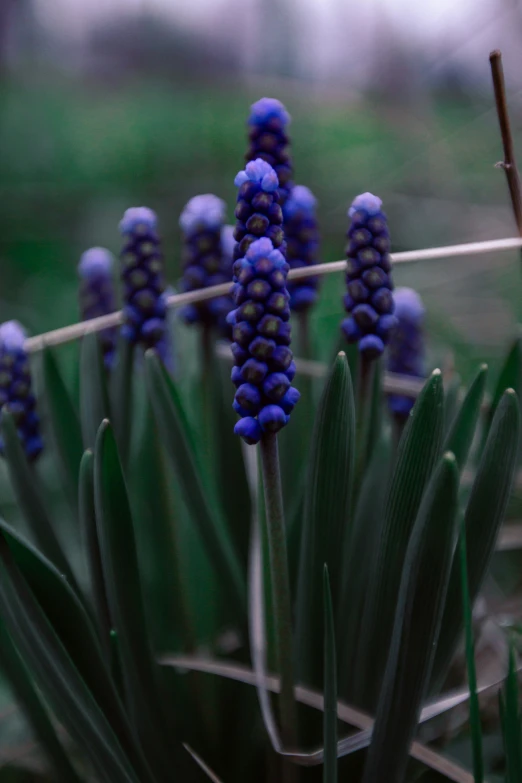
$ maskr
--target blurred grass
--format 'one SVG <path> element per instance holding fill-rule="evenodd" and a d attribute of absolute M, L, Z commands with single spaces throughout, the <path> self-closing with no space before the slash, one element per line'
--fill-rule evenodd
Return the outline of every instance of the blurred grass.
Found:
<path fill-rule="evenodd" d="M 324 261 L 342 258 L 347 206 L 357 193 L 368 189 L 382 196 L 390 220 L 394 251 L 515 235 L 504 175 L 492 166 L 501 154 L 492 96 L 419 96 L 384 102 L 374 96 L 358 99 L 287 83 L 247 86 L 138 80 L 130 83 L 77 80 L 72 77 L 23 72 L 0 85 L 0 262 L 2 266 L 0 320 L 17 317 L 34 333 L 77 320 L 75 265 L 82 250 L 97 243 L 119 252 L 118 222 L 125 207 L 145 203 L 158 212 L 163 236 L 169 280 L 174 282 L 179 272 L 180 241 L 177 220 L 184 203 L 194 194 L 213 191 L 228 201 L 228 220 L 233 221 L 234 176 L 242 165 L 246 145 L 245 122 L 250 103 L 264 94 L 275 94 L 285 102 L 293 116 L 292 135 L 296 181 L 309 185 L 318 197 Z M 451 349 L 462 377 L 468 378 L 480 360 L 496 363 L 520 313 L 519 257 L 516 252 L 465 259 L 451 259 L 397 267 L 395 283 L 416 286 L 428 305 L 431 364 L 440 363 Z M 318 327 L 335 331 L 341 312 L 339 275 L 325 281 Z M 522 137 L 522 118 L 513 106 L 515 139 Z"/>

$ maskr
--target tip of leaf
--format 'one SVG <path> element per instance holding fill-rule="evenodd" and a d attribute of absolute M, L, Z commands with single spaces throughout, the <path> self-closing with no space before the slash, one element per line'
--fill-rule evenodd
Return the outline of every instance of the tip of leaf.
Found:
<path fill-rule="evenodd" d="M 456 458 L 454 453 L 450 451 L 446 451 L 443 456 L 443 460 L 446 462 L 451 463 L 456 463 Z"/>
<path fill-rule="evenodd" d="M 342 351 L 339 351 L 337 355 L 339 359 L 340 358 L 345 358 L 346 356 L 346 355 L 345 351 L 341 350 Z"/>
<path fill-rule="evenodd" d="M 516 392 L 513 388 L 509 388 L 505 390 L 505 394 L 508 395 L 515 397 L 516 397 Z"/>
<path fill-rule="evenodd" d="M 432 378 L 441 376 L 442 374 L 441 370 L 439 368 L 435 368 L 437 369 L 434 369 L 431 375 Z"/>
<path fill-rule="evenodd" d="M 479 372 L 482 373 L 484 373 L 488 371 L 488 364 L 486 363 L 482 363 L 479 368 Z"/>

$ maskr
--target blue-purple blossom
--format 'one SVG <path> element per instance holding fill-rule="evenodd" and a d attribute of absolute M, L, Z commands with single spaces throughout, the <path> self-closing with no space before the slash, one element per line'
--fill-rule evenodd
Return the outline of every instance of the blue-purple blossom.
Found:
<path fill-rule="evenodd" d="M 385 346 L 389 341 L 391 333 L 396 324 L 392 292 L 393 286 L 391 275 L 390 240 L 386 217 L 381 209 L 382 201 L 371 193 L 364 193 L 354 200 L 348 212 L 351 222 L 348 235 L 346 274 L 347 292 L 344 298 L 345 309 L 349 315 L 341 324 L 341 328 L 348 342 L 357 343 L 361 354 L 368 360 L 376 359 L 382 354 Z"/>
<path fill-rule="evenodd" d="M 290 385 L 296 372 L 290 345 L 291 341 L 289 295 L 285 285 L 289 267 L 280 251 L 274 248 L 272 241 L 266 237 L 254 241 L 249 246 L 244 257 L 237 259 L 234 264 L 234 297 L 237 307 L 229 313 L 228 320 L 233 329 L 232 350 L 235 362 L 231 377 L 236 389 L 233 407 L 240 418 L 233 430 L 249 444 L 257 443 L 264 432 L 276 432 L 288 423 L 292 411 L 299 398 L 299 391 Z"/>
<path fill-rule="evenodd" d="M 283 207 L 284 227 L 286 246 L 286 257 L 291 269 L 301 268 L 318 263 L 319 236 L 316 213 L 316 200 L 311 191 L 305 186 L 296 185 L 292 189 Z M 319 279 L 318 275 L 287 282 L 290 295 L 290 308 L 297 312 L 306 310 L 316 302 Z"/>
<path fill-rule="evenodd" d="M 219 284 L 231 282 L 232 276 L 231 264 L 231 255 L 226 256 L 222 243 L 224 232 L 224 219 L 226 206 L 223 200 L 212 194 L 205 194 L 194 197 L 188 202 L 180 216 L 180 224 L 183 234 L 184 246 L 183 250 L 184 264 L 184 272 L 180 287 L 182 291 L 192 291 Z M 190 304 L 181 309 L 180 314 L 186 323 L 197 323 L 218 328 L 225 334 L 230 333 L 225 319 L 233 304 L 230 295 L 224 295 L 206 301 Z M 229 239 L 227 250 L 231 254 Z"/>
<path fill-rule="evenodd" d="M 113 275 L 114 257 L 107 249 L 100 247 L 94 247 L 89 249 L 82 254 L 78 265 L 79 285 L 79 300 L 80 312 L 82 320 L 87 320 L 111 313 L 117 310 Z M 115 354 L 117 333 L 115 328 L 109 328 L 98 333 L 104 359 L 105 366 L 109 369 L 113 363 Z"/>
<path fill-rule="evenodd" d="M 133 344 L 140 344 L 145 348 L 157 347 L 164 335 L 166 326 L 166 312 L 165 299 L 162 295 L 165 289 L 163 262 L 157 230 L 157 218 L 155 213 L 147 207 L 136 207 L 126 210 L 119 226 L 124 242 L 121 254 L 121 261 L 123 288 L 123 318 L 122 335 Z"/>
<path fill-rule="evenodd" d="M 249 130 L 249 147 L 245 157 L 247 161 L 253 161 L 260 158 L 266 161 L 276 172 L 278 180 L 279 203 L 283 206 L 292 186 L 292 165 L 289 150 L 289 139 L 286 131 L 291 118 L 284 106 L 278 99 L 264 97 L 252 105 L 248 122 Z"/>
<path fill-rule="evenodd" d="M 401 287 L 396 290 L 393 295 L 395 306 L 394 314 L 397 319 L 397 323 L 391 334 L 388 350 L 387 368 L 391 372 L 414 377 L 425 378 L 425 357 L 424 334 L 425 307 L 419 294 L 411 288 Z M 412 408 L 414 403 L 413 398 L 394 394 L 387 397 L 389 409 L 392 413 L 399 416 L 407 416 Z"/>
<path fill-rule="evenodd" d="M 25 329 L 16 321 L 7 321 L 0 326 L 0 409 L 5 405 L 13 417 L 21 443 L 28 458 L 31 462 L 36 460 L 43 449 L 43 441 L 40 432 L 40 420 L 36 410 L 36 399 L 33 393 L 29 359 L 24 347 L 26 336 Z M 0 453 L 4 454 L 4 445 L 0 438 Z"/>
<path fill-rule="evenodd" d="M 234 252 L 234 260 L 244 257 L 249 246 L 259 238 L 266 237 L 271 240 L 274 247 L 284 254 L 286 248 L 282 226 L 283 217 L 278 194 L 278 178 L 273 168 L 261 158 L 247 164 L 244 170 L 240 171 L 235 178 L 235 185 L 239 188 L 238 193 L 235 214 L 237 220 L 234 232 L 234 237 L 237 243 Z"/>

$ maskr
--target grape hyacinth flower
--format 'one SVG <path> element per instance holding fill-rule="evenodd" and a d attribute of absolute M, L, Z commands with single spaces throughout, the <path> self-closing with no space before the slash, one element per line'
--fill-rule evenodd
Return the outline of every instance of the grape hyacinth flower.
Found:
<path fill-rule="evenodd" d="M 283 208 L 285 240 L 287 248 L 286 256 L 290 269 L 306 267 L 316 264 L 319 244 L 318 228 L 316 214 L 316 200 L 311 191 L 305 186 L 295 185 L 292 190 Z M 312 276 L 287 283 L 290 296 L 290 309 L 297 312 L 304 312 L 313 305 L 317 297 L 317 290 L 319 282 L 319 276 Z"/>
<path fill-rule="evenodd" d="M 180 224 L 184 239 L 184 256 L 185 266 L 181 286 L 182 291 L 192 291 L 232 281 L 231 261 L 224 254 L 222 245 L 223 225 L 226 205 L 223 200 L 212 194 L 203 194 L 190 199 L 180 216 Z M 190 324 L 199 323 L 207 327 L 217 327 L 222 331 L 227 332 L 226 317 L 233 305 L 229 294 L 205 301 L 187 305 L 181 309 L 180 314 L 184 321 Z"/>
<path fill-rule="evenodd" d="M 271 240 L 265 237 L 254 241 L 247 249 L 245 255 L 234 263 L 234 297 L 237 308 L 229 314 L 229 321 L 233 326 L 233 342 L 232 346 L 235 362 L 231 378 L 237 389 L 233 405 L 240 418 L 233 430 L 249 444 L 258 443 L 263 433 L 275 433 L 287 424 L 291 413 L 300 396 L 298 390 L 290 386 L 296 371 L 290 344 L 291 340 L 289 296 L 286 286 L 288 266 L 281 252 L 275 248 Z"/>
<path fill-rule="evenodd" d="M 363 193 L 354 200 L 348 212 L 352 222 L 347 234 L 348 240 L 346 273 L 347 293 L 344 297 L 345 308 L 349 315 L 341 324 L 341 328 L 348 342 L 357 343 L 362 357 L 367 360 L 373 360 L 381 356 L 396 322 L 392 292 L 391 263 L 389 254 L 390 240 L 386 217 L 381 209 L 382 201 L 370 193 Z"/>
<path fill-rule="evenodd" d="M 36 399 L 32 390 L 32 384 L 29 359 L 24 347 L 26 336 L 25 329 L 16 321 L 7 321 L 0 326 L 0 407 L 6 405 L 13 418 L 17 428 L 20 440 L 29 461 L 34 462 L 43 450 L 43 442 L 40 432 L 40 420 L 36 410 Z M 4 454 L 4 445 L 0 439 L 0 453 Z"/>
<path fill-rule="evenodd" d="M 424 329 L 425 307 L 419 294 L 411 288 L 401 287 L 396 290 L 393 295 L 395 307 L 394 313 L 397 323 L 391 334 L 388 350 L 387 369 L 391 372 L 418 378 L 425 378 L 425 372 L 424 361 L 425 357 L 424 342 Z M 389 408 L 392 414 L 401 417 L 407 417 L 415 403 L 413 398 L 401 395 L 388 395 L 387 399 Z"/>
<path fill-rule="evenodd" d="M 282 207 L 292 188 L 292 166 L 289 151 L 289 140 L 286 129 L 290 121 L 290 116 L 282 103 L 278 99 L 264 97 L 252 105 L 248 122 L 249 128 L 249 147 L 245 157 L 247 161 L 253 161 L 260 158 L 266 161 L 276 172 L 279 183 L 278 187 L 279 201 Z"/>
<path fill-rule="evenodd" d="M 147 207 L 134 207 L 126 210 L 119 227 L 125 241 L 121 253 L 124 307 L 122 334 L 132 345 L 140 344 L 145 348 L 157 347 L 164 335 L 166 326 L 166 303 L 163 294 L 165 287 L 163 263 L 157 231 L 157 218 L 155 213 Z"/>
<path fill-rule="evenodd" d="M 80 280 L 79 289 L 79 299 L 80 311 L 82 320 L 87 320 L 111 313 L 117 310 L 113 276 L 114 257 L 107 249 L 100 247 L 93 247 L 83 253 L 78 264 L 78 272 Z M 98 333 L 106 368 L 111 369 L 115 356 L 117 331 L 113 328 L 107 328 Z"/>
<path fill-rule="evenodd" d="M 279 182 L 276 172 L 268 163 L 260 158 L 246 164 L 245 170 L 239 172 L 235 179 L 235 185 L 239 188 L 235 213 L 237 219 L 234 234 L 237 244 L 234 250 L 234 260 L 244 257 L 250 244 L 263 237 L 270 239 L 274 248 L 279 250 L 284 256 L 286 249 L 282 227 L 283 217 L 282 210 L 279 201 L 278 188 Z"/>

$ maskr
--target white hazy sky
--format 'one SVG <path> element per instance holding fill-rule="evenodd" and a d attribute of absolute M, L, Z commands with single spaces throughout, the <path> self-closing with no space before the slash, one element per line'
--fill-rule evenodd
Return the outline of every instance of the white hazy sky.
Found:
<path fill-rule="evenodd" d="M 95 25 L 124 11 L 139 13 L 145 10 L 162 12 L 184 27 L 198 30 L 205 35 L 221 37 L 227 44 L 241 46 L 247 63 L 249 50 L 255 42 L 259 19 L 278 1 L 285 8 L 292 9 L 292 22 L 297 26 L 296 39 L 300 56 L 305 67 L 309 64 L 314 74 L 328 76 L 340 61 L 362 62 L 364 55 L 373 44 L 377 32 L 393 28 L 394 39 L 413 43 L 424 50 L 433 66 L 453 60 L 472 67 L 483 62 L 487 68 L 487 55 L 492 48 L 502 48 L 507 55 L 522 51 L 522 3 L 517 0 L 269 0 L 141 0 L 34 0 L 42 23 L 72 40 L 81 38 Z"/>

